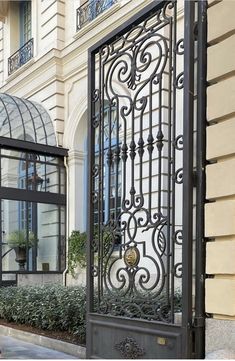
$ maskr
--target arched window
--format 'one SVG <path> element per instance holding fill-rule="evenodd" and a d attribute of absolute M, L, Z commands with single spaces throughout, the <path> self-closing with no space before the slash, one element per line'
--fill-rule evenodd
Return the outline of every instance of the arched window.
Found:
<path fill-rule="evenodd" d="M 100 134 L 96 133 L 95 146 L 96 155 L 95 158 L 95 164 L 100 165 L 98 163 L 102 161 L 103 182 L 102 180 L 103 196 L 102 208 L 103 212 L 103 224 L 107 224 L 119 214 L 121 210 L 121 162 L 117 161 L 115 153 L 119 151 L 120 145 L 118 141 L 117 134 L 121 126 L 117 129 L 116 109 L 113 105 L 111 108 L 108 104 L 104 107 L 103 122 L 103 139 L 100 138 Z M 98 202 L 95 207 L 94 218 L 95 216 L 94 222 L 98 224 Z M 95 190 L 98 190 L 99 184 L 99 178 L 95 178 Z M 117 243 L 120 243 L 120 239 L 117 239 Z M 99 156 L 101 152 L 103 156 Z"/>

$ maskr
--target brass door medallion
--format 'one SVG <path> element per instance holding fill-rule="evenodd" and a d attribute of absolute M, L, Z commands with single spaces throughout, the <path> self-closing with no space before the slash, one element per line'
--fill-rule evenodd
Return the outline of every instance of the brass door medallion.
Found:
<path fill-rule="evenodd" d="M 134 267 L 138 265 L 140 257 L 140 255 L 139 251 L 137 247 L 132 246 L 128 248 L 127 248 L 124 254 L 124 260 L 125 264 L 129 267 Z"/>

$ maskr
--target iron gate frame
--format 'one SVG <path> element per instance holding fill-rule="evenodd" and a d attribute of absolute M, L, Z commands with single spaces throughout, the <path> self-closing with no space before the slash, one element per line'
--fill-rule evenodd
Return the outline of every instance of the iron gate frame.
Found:
<path fill-rule="evenodd" d="M 184 149 L 183 162 L 183 226 L 183 232 L 182 265 L 183 269 L 182 280 L 182 324 L 178 326 L 173 324 L 159 324 L 162 328 L 161 333 L 167 332 L 169 328 L 173 328 L 177 336 L 180 327 L 182 338 L 186 341 L 180 351 L 182 358 L 205 358 L 205 312 L 204 307 L 205 251 L 204 226 L 205 180 L 205 167 L 206 139 L 205 135 L 206 123 L 206 68 L 207 56 L 206 52 L 207 46 L 207 0 L 198 0 L 189 1 L 185 0 L 184 11 L 184 75 L 183 118 Z M 92 359 L 91 341 L 91 324 L 103 324 L 97 314 L 93 313 L 93 306 L 92 302 L 94 294 L 93 281 L 91 274 L 92 249 L 91 245 L 92 235 L 92 227 L 94 220 L 93 214 L 92 195 L 93 184 L 92 175 L 94 140 L 94 133 L 92 129 L 92 92 L 95 88 L 95 55 L 101 46 L 109 44 L 130 30 L 133 26 L 137 25 L 153 12 L 159 10 L 168 0 L 155 0 L 116 29 L 88 49 L 88 169 L 88 233 L 87 256 L 87 357 Z M 197 52 L 197 115 L 196 119 L 197 127 L 197 149 L 196 154 L 197 160 L 196 171 L 193 167 L 193 150 L 191 144 L 193 144 L 194 100 L 194 56 L 195 37 L 198 41 Z M 195 311 L 194 317 L 192 311 L 192 280 L 193 250 L 192 246 L 193 234 L 193 201 L 192 192 L 194 187 L 197 187 L 196 204 L 196 244 Z M 113 317 L 105 315 L 109 324 L 119 327 L 122 320 L 118 317 Z M 198 2 L 198 19 L 195 24 L 195 6 Z M 146 321 L 142 321 L 143 327 L 148 327 Z M 135 323 L 140 320 L 130 320 Z"/>

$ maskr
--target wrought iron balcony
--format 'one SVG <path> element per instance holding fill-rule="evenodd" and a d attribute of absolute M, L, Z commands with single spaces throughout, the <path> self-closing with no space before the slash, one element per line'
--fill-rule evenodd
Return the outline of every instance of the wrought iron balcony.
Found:
<path fill-rule="evenodd" d="M 88 0 L 77 9 L 77 31 L 87 24 L 113 5 L 113 4 L 117 2 L 117 0 Z"/>
<path fill-rule="evenodd" d="M 8 58 L 8 75 L 10 75 L 13 73 L 23 65 L 27 63 L 33 56 L 33 38 L 27 42 L 18 50 Z"/>

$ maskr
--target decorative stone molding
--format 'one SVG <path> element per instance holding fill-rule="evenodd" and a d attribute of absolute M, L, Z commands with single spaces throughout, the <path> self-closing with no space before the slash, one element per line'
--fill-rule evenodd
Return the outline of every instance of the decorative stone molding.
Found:
<path fill-rule="evenodd" d="M 70 150 L 68 153 L 68 162 L 69 166 L 73 164 L 77 164 L 81 163 L 80 164 L 84 162 L 84 159 L 86 155 L 86 152 L 84 152 L 76 150 Z"/>

